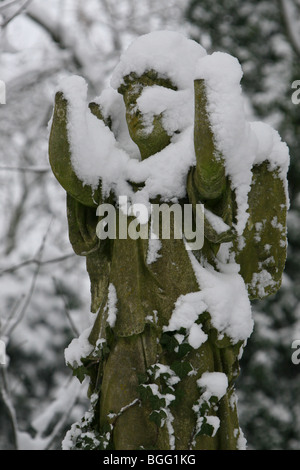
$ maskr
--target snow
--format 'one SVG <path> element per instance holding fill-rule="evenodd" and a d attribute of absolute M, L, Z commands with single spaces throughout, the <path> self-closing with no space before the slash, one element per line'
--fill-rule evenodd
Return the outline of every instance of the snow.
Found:
<path fill-rule="evenodd" d="M 242 235 L 248 216 L 248 198 L 252 177 L 251 167 L 268 159 L 271 169 L 277 169 L 286 187 L 286 175 L 289 163 L 288 147 L 281 140 L 277 132 L 265 124 L 247 121 L 245 115 L 245 104 L 240 83 L 243 73 L 238 60 L 228 54 L 219 52 L 208 55 L 200 45 L 179 33 L 168 31 L 157 31 L 142 36 L 135 40 L 122 55 L 112 75 L 111 84 L 95 101 L 100 105 L 105 118 L 110 117 L 113 123 L 111 130 L 93 115 L 87 106 L 87 85 L 83 78 L 75 76 L 65 78 L 58 87 L 68 100 L 68 134 L 70 142 L 73 168 L 80 180 L 96 189 L 101 178 L 103 195 L 107 195 L 112 188 L 116 196 L 126 196 L 134 203 L 149 204 L 150 199 L 159 196 L 166 201 L 175 201 L 186 196 L 186 179 L 188 171 L 196 162 L 193 144 L 194 99 L 194 79 L 204 79 L 206 84 L 208 111 L 218 153 L 216 157 L 223 158 L 226 172 L 230 179 L 232 188 L 235 192 L 238 210 L 236 228 L 238 235 Z M 141 75 L 149 69 L 155 69 L 160 76 L 167 77 L 178 87 L 177 91 L 159 86 L 145 87 L 137 100 L 137 107 L 142 113 L 146 126 L 145 133 L 151 132 L 153 117 L 161 114 L 164 127 L 171 137 L 171 143 L 161 151 L 141 162 L 138 148 L 130 139 L 125 117 L 125 108 L 121 95 L 116 92 L 126 75 L 132 72 Z M 208 217 L 223 232 L 227 227 L 207 212 Z M 134 193 L 128 182 L 144 183 L 144 187 Z"/>
<path fill-rule="evenodd" d="M 190 329 L 189 334 L 188 341 L 191 346 L 195 349 L 197 349 L 204 343 L 205 343 L 208 338 L 207 334 L 202 331 L 201 325 L 194 323 Z"/>
<path fill-rule="evenodd" d="M 147 259 L 146 261 L 148 265 L 149 265 L 155 262 L 159 258 L 161 257 L 161 253 L 160 255 L 159 251 L 160 250 L 162 245 L 160 240 L 157 238 L 149 238 L 148 246 Z"/>
<path fill-rule="evenodd" d="M 212 398 L 216 398 L 218 403 L 226 393 L 228 386 L 228 380 L 226 374 L 221 372 L 205 372 L 197 381 L 197 385 L 201 390 L 201 394 L 199 399 L 197 403 L 193 406 L 193 410 L 197 415 L 196 431 L 199 432 L 202 428 L 204 424 L 208 424 L 212 427 L 212 431 L 211 435 L 214 436 L 218 430 L 220 425 L 220 420 L 218 416 L 211 415 L 207 415 L 207 411 L 203 415 L 200 411 L 203 404 L 209 405 L 209 409 L 210 408 L 215 411 L 217 410 L 217 406 L 214 406 L 213 403 Z"/>
<path fill-rule="evenodd" d="M 206 419 L 207 424 L 213 427 L 212 437 L 214 437 L 216 433 L 219 428 L 220 424 L 220 419 L 216 416 L 207 416 Z"/>
<path fill-rule="evenodd" d="M 247 198 L 251 183 L 252 177 L 251 169 L 253 165 L 261 163 L 265 160 L 269 161 L 270 170 L 279 169 L 279 176 L 286 186 L 286 177 L 289 164 L 289 153 L 287 145 L 281 141 L 279 134 L 268 125 L 258 122 L 251 123 L 246 120 L 245 103 L 240 82 L 243 75 L 242 69 L 237 59 L 226 53 L 216 52 L 201 58 L 198 62 L 195 78 L 205 80 L 208 105 L 208 111 L 217 149 L 224 160 L 225 170 L 231 181 L 231 187 L 235 190 L 238 209 L 236 228 L 238 235 L 242 234 L 246 224 L 248 216 L 247 210 L 248 206 Z M 288 196 L 286 191 L 287 201 Z"/>
<path fill-rule="evenodd" d="M 94 348 L 92 344 L 89 342 L 88 338 L 92 327 L 90 326 L 84 330 L 78 338 L 74 338 L 64 352 L 65 356 L 65 363 L 73 367 L 77 367 L 82 365 L 82 358 L 84 358 L 91 354 Z"/>
<path fill-rule="evenodd" d="M 157 310 L 153 310 L 153 315 L 147 315 L 145 318 L 145 320 L 151 323 L 153 323 L 157 324 L 158 319 L 157 316 L 157 312 L 158 314 Z"/>
<path fill-rule="evenodd" d="M 84 416 L 82 417 L 80 422 L 76 422 L 72 425 L 70 430 L 66 434 L 62 442 L 62 450 L 74 450 L 74 445 L 79 438 L 84 439 L 85 437 L 90 439 L 93 443 L 96 448 L 100 444 L 99 440 L 96 437 L 94 432 L 88 431 L 84 431 L 84 428 L 88 427 L 94 418 L 94 413 L 92 409 L 88 410 L 90 411 L 85 412 Z"/>
<path fill-rule="evenodd" d="M 148 205 L 149 199 L 154 198 L 160 194 L 162 199 L 166 201 L 184 197 L 186 192 L 185 186 L 186 178 L 189 169 L 195 162 L 194 152 L 191 143 L 193 129 L 190 125 L 179 135 L 174 135 L 170 144 L 160 152 L 143 161 L 138 161 L 135 154 L 133 158 L 124 150 L 116 139 L 112 131 L 93 115 L 86 104 L 87 91 L 86 82 L 80 77 L 74 76 L 65 78 L 59 85 L 58 90 L 62 91 L 69 104 L 68 109 L 68 135 L 70 143 L 72 165 L 76 174 L 82 182 L 96 189 L 101 178 L 103 195 L 107 195 L 112 187 L 116 195 L 120 197 L 126 195 L 133 204 L 141 203 Z M 145 182 L 144 188 L 134 193 L 128 181 L 138 183 Z M 101 97 L 97 100 L 101 103 Z"/>
<path fill-rule="evenodd" d="M 66 364 L 76 368 L 83 365 L 82 359 L 90 355 L 94 351 L 94 347 L 89 341 L 89 337 L 91 330 L 93 326 L 94 318 L 94 314 L 91 314 L 91 324 L 82 332 L 78 338 L 74 338 L 68 346 L 64 351 Z M 114 327 L 117 315 L 117 299 L 116 290 L 113 284 L 110 282 L 108 289 L 108 297 L 106 306 L 107 314 L 107 321 L 109 325 L 113 328 Z M 96 344 L 96 347 L 100 347 L 106 341 L 102 338 L 99 338 Z"/>
<path fill-rule="evenodd" d="M 164 327 L 164 331 L 174 331 L 179 330 L 183 328 L 190 330 L 198 318 L 199 315 L 205 311 L 207 307 L 206 303 L 202 299 L 203 296 L 201 292 L 193 292 L 188 294 L 180 296 L 177 300 L 171 317 L 168 326 Z"/>
<path fill-rule="evenodd" d="M 245 340 L 251 335 L 253 328 L 253 322 L 251 310 L 251 306 L 243 279 L 237 271 L 237 263 L 227 264 L 225 272 L 218 272 L 212 266 L 208 265 L 204 267 L 200 265 L 193 254 L 189 252 L 190 257 L 203 299 L 211 316 L 211 320 L 212 324 L 221 334 L 225 334 L 231 338 L 234 343 Z"/>
<path fill-rule="evenodd" d="M 80 385 L 77 379 L 73 378 L 68 383 L 61 386 L 54 401 L 47 407 L 43 411 L 39 410 L 39 413 L 32 422 L 32 426 L 35 431 L 34 438 L 29 432 L 17 431 L 18 450 L 46 450 L 51 444 L 53 437 L 56 431 L 54 429 L 51 434 L 47 436 L 47 430 L 53 421 L 53 417 L 61 414 L 65 420 L 79 396 Z"/>
<path fill-rule="evenodd" d="M 159 258 L 162 256 L 159 252 L 162 247 L 162 244 L 160 239 L 159 238 L 158 234 L 155 233 L 154 228 L 153 218 L 151 218 L 150 227 L 150 234 L 148 242 L 147 260 L 146 261 L 148 265 L 149 265 L 155 262 Z"/>
<path fill-rule="evenodd" d="M 169 393 L 163 394 L 162 395 L 159 391 L 159 388 L 157 384 L 148 384 L 146 385 L 141 385 L 144 387 L 149 387 L 151 390 L 152 394 L 159 397 L 160 398 L 165 399 L 166 405 L 167 408 L 169 406 L 171 402 L 175 400 L 175 396 L 174 395 Z"/>
<path fill-rule="evenodd" d="M 210 313 L 212 326 L 217 329 L 220 335 L 226 334 L 233 342 L 244 341 L 251 335 L 253 328 L 253 322 L 251 310 L 251 306 L 243 279 L 238 272 L 239 268 L 235 263 L 225 265 L 225 272 L 218 272 L 213 267 L 208 264 L 204 267 L 199 263 L 193 254 L 188 251 L 191 261 L 199 286 L 199 291 L 180 296 L 175 304 L 173 312 L 168 325 L 164 327 L 164 331 L 175 331 L 185 327 L 189 333 L 189 341 L 192 347 L 202 344 L 205 339 L 204 333 L 199 325 L 195 323 L 201 313 L 207 311 Z"/>
<path fill-rule="evenodd" d="M 149 199 L 160 195 L 163 200 L 175 200 L 184 197 L 186 193 L 186 177 L 189 170 L 196 162 L 192 143 L 194 98 L 193 93 L 193 79 L 196 60 L 205 55 L 204 49 L 197 43 L 187 39 L 181 34 L 168 31 L 161 31 L 142 36 L 135 41 L 123 55 L 112 76 L 112 87 L 105 90 L 94 101 L 100 105 L 105 118 L 112 117 L 112 131 L 93 115 L 87 106 L 87 86 L 83 78 L 75 76 L 63 78 L 56 91 L 62 91 L 68 102 L 68 135 L 70 143 L 72 164 L 75 172 L 80 180 L 96 189 L 101 178 L 103 195 L 108 194 L 112 188 L 117 196 L 128 196 L 132 203 L 142 203 L 147 205 Z M 138 104 L 145 114 L 146 121 L 151 122 L 152 115 L 163 112 L 163 123 L 168 133 L 172 136 L 170 146 L 141 162 L 138 149 L 130 139 L 125 118 L 125 107 L 121 96 L 112 88 L 118 88 L 126 71 L 142 73 L 150 67 L 169 78 L 181 89 L 176 91 L 160 87 L 146 87 L 138 100 Z M 127 182 L 145 183 L 143 188 L 135 193 Z M 181 134 L 173 134 L 179 130 Z"/>
<path fill-rule="evenodd" d="M 116 290 L 113 284 L 111 283 L 110 282 L 108 289 L 108 295 L 107 306 L 108 310 L 107 321 L 111 328 L 113 328 L 115 324 L 117 316 L 117 297 Z"/>
<path fill-rule="evenodd" d="M 113 73 L 111 80 L 112 87 L 116 89 L 123 83 L 123 77 L 133 72 L 140 76 L 146 71 L 153 69 L 159 73 L 162 77 L 167 77 L 180 89 L 191 88 L 191 80 L 193 77 L 195 64 L 198 59 L 206 55 L 205 49 L 193 40 L 189 40 L 182 34 L 172 31 L 156 31 L 140 37 L 129 46 L 127 50 L 123 53 L 118 64 Z"/>
<path fill-rule="evenodd" d="M 178 33 L 167 31 L 157 31 L 137 38 L 123 54 L 113 73 L 110 86 L 95 100 L 100 106 L 104 117 L 113 121 L 111 130 L 93 115 L 87 105 L 87 85 L 81 77 L 68 77 L 58 86 L 68 100 L 68 132 L 72 154 L 72 164 L 77 175 L 82 181 L 96 189 L 101 178 L 103 197 L 112 190 L 118 198 L 127 196 L 130 204 L 145 204 L 148 208 L 151 200 L 160 195 L 161 200 L 175 202 L 186 196 L 186 180 L 189 169 L 196 163 L 193 141 L 194 101 L 194 79 L 205 79 L 209 116 L 217 150 L 215 157 L 223 159 L 226 173 L 235 192 L 237 205 L 237 221 L 235 227 L 240 240 L 248 218 L 248 194 L 252 180 L 252 166 L 268 160 L 270 170 L 276 170 L 287 188 L 286 178 L 289 162 L 288 148 L 276 131 L 266 124 L 246 121 L 245 103 L 240 82 L 243 75 L 242 69 L 237 59 L 225 53 L 218 52 L 208 55 L 201 46 Z M 188 343 L 196 350 L 208 339 L 197 321 L 200 314 L 206 311 L 210 313 L 212 325 L 219 333 L 220 337 L 227 335 L 234 343 L 247 340 L 253 329 L 253 322 L 248 294 L 238 266 L 229 256 L 231 244 L 222 244 L 217 257 L 217 269 L 203 262 L 199 263 L 193 254 L 188 252 L 199 286 L 199 292 L 193 292 L 178 298 L 168 325 L 163 330 L 168 331 L 187 329 Z M 177 91 L 160 86 L 144 87 L 136 105 L 141 112 L 148 127 L 144 133 L 150 132 L 154 115 L 161 115 L 163 124 L 171 138 L 170 144 L 159 152 L 142 161 L 137 147 L 130 139 L 125 117 L 125 108 L 122 97 L 116 90 L 123 82 L 123 77 L 132 72 L 141 75 L 150 68 L 156 70 L 160 76 L 167 77 L 178 87 Z M 159 258 L 160 242 L 154 235 L 149 240 L 147 263 L 151 264 Z M 213 227 L 220 233 L 229 229 L 223 220 L 206 210 L 205 215 Z M 113 327 L 116 317 L 114 289 L 110 286 L 112 298 L 108 321 Z M 262 282 L 262 291 L 272 282 L 264 270 L 253 282 Z M 141 183 L 141 189 L 134 191 L 129 182 Z"/>
<path fill-rule="evenodd" d="M 68 101 L 68 135 L 71 151 L 71 159 L 74 170 L 78 177 L 86 184 L 95 189 L 98 187 L 101 176 L 104 185 L 110 174 L 117 171 L 117 166 L 119 162 L 127 162 L 128 156 L 125 151 L 118 148 L 113 134 L 103 121 L 97 119 L 91 112 L 87 106 L 87 85 L 84 79 L 78 76 L 72 76 L 64 79 L 60 82 L 59 91 L 63 92 L 64 96 Z"/>
<path fill-rule="evenodd" d="M 289 166 L 289 150 L 287 144 L 283 142 L 278 132 L 269 125 L 265 123 L 256 121 L 250 123 L 251 130 L 255 135 L 257 139 L 257 147 L 254 164 L 259 164 L 266 160 L 266 156 L 269 163 L 269 170 L 278 170 L 278 175 L 281 179 L 283 181 L 286 194 L 287 208 L 289 208 L 289 200 L 287 184 L 287 178 L 286 178 Z"/>
<path fill-rule="evenodd" d="M 217 52 L 198 60 L 198 71 L 196 78 L 205 80 L 208 105 L 208 110 L 217 148 L 221 153 L 224 160 L 226 173 L 230 176 L 232 187 L 236 191 L 236 195 L 238 207 L 238 215 L 237 230 L 240 235 L 246 223 L 247 217 L 247 195 L 250 189 L 252 175 L 251 168 L 255 151 L 255 142 L 249 138 L 249 124 L 245 121 L 244 104 L 240 83 L 242 76 L 242 69 L 237 59 L 225 53 Z"/>
<path fill-rule="evenodd" d="M 247 441 L 241 429 L 239 427 L 239 435 L 237 443 L 237 449 L 240 450 L 246 450 L 247 446 Z"/>
<path fill-rule="evenodd" d="M 138 147 L 132 140 L 129 134 L 125 116 L 126 112 L 124 101 L 122 96 L 117 91 L 112 88 L 107 88 L 102 91 L 101 96 L 95 98 L 93 101 L 101 106 L 101 110 L 105 119 L 111 118 L 112 124 L 112 131 L 116 140 L 120 145 L 122 149 L 126 151 L 131 158 L 140 159 L 140 153 Z"/>
<path fill-rule="evenodd" d="M 157 380 L 160 376 L 161 375 L 168 375 L 168 377 L 166 380 L 166 382 L 168 386 L 173 388 L 173 385 L 177 384 L 180 380 L 180 379 L 170 367 L 164 364 L 158 363 L 156 363 L 155 366 L 154 380 Z"/>
<path fill-rule="evenodd" d="M 253 274 L 253 276 L 251 282 L 252 287 L 258 289 L 258 296 L 262 298 L 267 295 L 267 289 L 275 285 L 276 285 L 276 283 L 273 278 L 271 274 L 265 269 L 262 269 L 262 271 Z"/>
<path fill-rule="evenodd" d="M 230 230 L 230 227 L 224 222 L 222 218 L 216 215 L 212 212 L 205 208 L 204 209 L 204 216 L 205 218 L 216 232 L 220 234 L 229 230 Z"/>
<path fill-rule="evenodd" d="M 228 386 L 228 380 L 226 374 L 219 372 L 205 372 L 197 381 L 197 386 L 202 389 L 205 389 L 201 397 L 201 398 L 209 401 L 211 397 L 216 397 L 219 401 L 226 393 Z"/>
<path fill-rule="evenodd" d="M 142 113 L 146 121 L 152 123 L 154 115 L 158 115 L 163 114 L 162 122 L 165 129 L 170 136 L 176 131 L 182 131 L 189 125 L 193 125 L 194 107 L 194 102 L 193 91 L 191 88 L 177 91 L 159 86 L 145 87 L 137 101 L 138 108 Z"/>

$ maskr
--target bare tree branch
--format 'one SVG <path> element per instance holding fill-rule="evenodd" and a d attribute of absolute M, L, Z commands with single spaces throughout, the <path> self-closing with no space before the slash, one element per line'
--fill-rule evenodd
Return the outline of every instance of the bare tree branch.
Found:
<path fill-rule="evenodd" d="M 6 336 L 10 336 L 12 332 L 21 321 L 24 316 L 33 294 L 38 276 L 40 269 L 40 262 L 44 249 L 46 240 L 49 230 L 51 222 L 50 222 L 49 226 L 42 240 L 40 247 L 38 251 L 37 258 L 38 262 L 32 278 L 29 290 L 27 294 L 23 305 L 19 313 L 16 312 L 14 321 L 7 325 L 4 333 Z"/>
<path fill-rule="evenodd" d="M 0 7 L 0 11 L 2 11 L 9 8 L 14 5 L 19 4 L 24 0 L 9 0 L 5 2 L 4 2 L 1 3 Z"/>
<path fill-rule="evenodd" d="M 10 393 L 8 389 L 8 383 L 7 379 L 6 366 L 0 366 L 0 374 L 1 378 L 0 383 L 0 393 L 11 424 L 13 436 L 13 440 L 14 448 L 18 450 L 18 429 L 16 413 L 15 409 L 11 400 Z"/>
<path fill-rule="evenodd" d="M 22 294 L 15 302 L 9 314 L 5 320 L 5 322 L 4 326 L 1 326 L 1 328 L 0 332 L 3 337 L 4 335 L 4 334 L 10 323 L 16 314 L 21 304 L 25 297 L 25 294 Z"/>
<path fill-rule="evenodd" d="M 22 188 L 22 192 L 17 203 L 13 209 L 9 221 L 8 228 L 7 232 L 6 241 L 5 255 L 9 255 L 13 250 L 16 244 L 16 237 L 19 225 L 23 215 L 23 211 L 25 202 L 29 194 L 29 188 L 28 184 L 26 180 L 22 174 L 22 182 L 21 180 Z"/>
<path fill-rule="evenodd" d="M 290 0 L 278 0 L 280 9 L 282 16 L 287 36 L 293 48 L 295 53 L 300 57 L 300 36 L 299 31 L 296 30 L 296 26 L 294 20 L 294 13 L 293 15 L 294 6 Z"/>
<path fill-rule="evenodd" d="M 72 54 L 72 59 L 77 69 L 82 69 L 83 65 L 81 58 L 77 53 L 75 48 L 68 42 L 67 42 L 65 37 L 62 33 L 62 31 L 58 24 L 54 25 L 51 21 L 47 20 L 47 15 L 43 11 L 36 8 L 31 8 L 25 12 L 28 18 L 29 18 L 45 30 L 51 38 L 57 45 L 60 49 L 70 51 Z"/>
<path fill-rule="evenodd" d="M 110 18 L 109 25 L 111 31 L 114 48 L 115 50 L 120 51 L 121 49 L 121 44 L 120 33 L 118 29 L 113 26 L 115 22 L 115 12 L 113 6 L 106 1 L 108 0 L 102 0 L 102 4 L 109 18 Z"/>
<path fill-rule="evenodd" d="M 39 266 L 43 266 L 49 264 L 60 262 L 70 258 L 75 257 L 75 256 L 74 252 L 69 254 L 63 255 L 59 257 L 53 258 L 47 260 L 41 261 L 40 259 L 36 258 L 29 259 L 22 262 L 18 264 L 4 269 L 0 271 L 0 276 L 6 273 L 11 273 L 21 268 L 30 264 L 36 264 Z"/>
<path fill-rule="evenodd" d="M 0 170 L 6 171 L 10 171 L 29 172 L 41 174 L 49 173 L 50 169 L 49 167 L 34 167 L 36 166 L 28 167 L 24 167 L 20 166 L 16 167 L 12 166 L 1 166 L 0 164 Z"/>
<path fill-rule="evenodd" d="M 71 329 L 75 337 L 79 337 L 79 333 L 80 334 L 73 320 L 69 310 L 67 300 L 65 296 L 61 291 L 60 287 L 56 279 L 57 278 L 52 277 L 56 290 L 60 295 L 64 303 L 65 313 L 70 324 Z"/>
<path fill-rule="evenodd" d="M 1 25 L 0 26 L 3 28 L 5 28 L 13 19 L 24 11 L 32 1 L 33 0 L 26 0 L 24 4 L 15 11 L 12 15 L 5 19 Z M 7 7 L 12 5 L 14 3 L 18 3 L 16 2 L 11 2 L 9 3 L 11 4 L 3 5 Z M 0 8 L 1 10 L 1 5 Z"/>
<path fill-rule="evenodd" d="M 60 418 L 53 429 L 51 433 L 47 438 L 47 443 L 45 447 L 44 446 L 44 450 L 49 450 L 58 434 L 62 431 L 63 426 L 65 425 L 66 421 L 72 410 L 78 398 L 79 394 L 80 388 L 78 384 L 76 384 L 76 391 L 73 395 L 71 394 L 69 395 L 68 404 Z M 74 376 L 70 376 L 69 381 L 73 380 Z"/>

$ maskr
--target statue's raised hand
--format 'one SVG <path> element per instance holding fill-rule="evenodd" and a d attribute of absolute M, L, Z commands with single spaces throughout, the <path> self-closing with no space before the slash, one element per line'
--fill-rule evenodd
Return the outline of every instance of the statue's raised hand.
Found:
<path fill-rule="evenodd" d="M 77 176 L 72 165 L 70 142 L 68 135 L 68 109 L 69 103 L 62 92 L 58 91 L 55 97 L 55 104 L 49 141 L 49 157 L 52 170 L 55 176 L 64 189 L 75 199 L 86 206 L 92 207 L 96 207 L 97 203 L 100 199 L 100 189 L 94 190 L 88 185 L 84 184 Z M 92 102 L 89 106 L 92 113 L 99 117 L 99 107 Z"/>
<path fill-rule="evenodd" d="M 207 101 L 205 80 L 201 79 L 194 80 L 195 102 L 195 113 L 194 136 L 194 140 L 196 159 L 197 160 L 195 178 L 198 189 L 203 199 L 216 199 L 225 191 L 226 185 L 226 181 L 224 163 L 221 153 L 216 146 L 211 126 L 207 109 Z"/>

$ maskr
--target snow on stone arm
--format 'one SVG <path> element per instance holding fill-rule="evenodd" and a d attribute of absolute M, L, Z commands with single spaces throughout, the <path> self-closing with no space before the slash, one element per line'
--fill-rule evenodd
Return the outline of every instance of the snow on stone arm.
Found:
<path fill-rule="evenodd" d="M 248 197 L 248 211 L 249 217 L 243 233 L 238 242 L 236 261 L 241 265 L 241 273 L 246 283 L 251 298 L 261 298 L 275 293 L 280 287 L 286 259 L 287 245 L 287 232 L 286 225 L 287 211 L 289 207 L 289 201 L 287 183 L 287 174 L 289 163 L 289 153 L 287 145 L 281 141 L 279 134 L 268 125 L 260 122 L 252 122 L 251 129 L 258 141 L 258 146 L 252 170 L 252 182 Z"/>
<path fill-rule="evenodd" d="M 205 149 L 207 153 L 206 157 L 201 157 L 199 171 L 207 174 L 207 185 L 210 179 L 214 182 L 213 186 L 217 197 L 225 183 L 225 177 L 229 178 L 231 190 L 235 193 L 237 208 L 235 227 L 238 234 L 242 232 L 247 219 L 247 195 L 250 188 L 252 175 L 251 169 L 255 152 L 256 140 L 249 134 L 249 125 L 245 118 L 243 97 L 240 83 L 243 73 L 238 60 L 226 53 L 217 52 L 199 59 L 197 66 L 195 85 L 198 99 L 202 101 L 206 109 L 205 119 L 209 122 L 210 131 L 201 128 L 201 123 L 198 130 L 203 134 L 204 143 L 208 138 L 205 134 L 209 134 L 209 140 Z M 197 153 L 198 140 L 197 134 L 198 128 L 195 128 L 195 144 Z M 198 149 L 203 153 L 202 148 Z"/>
<path fill-rule="evenodd" d="M 195 108 L 194 141 L 196 160 L 196 166 L 189 175 L 188 184 L 188 190 L 190 201 L 194 204 L 201 202 L 205 205 L 205 237 L 213 243 L 221 243 L 232 241 L 236 234 L 242 232 L 247 219 L 247 195 L 250 187 L 252 155 L 251 150 L 247 137 L 247 124 L 245 120 L 243 102 L 240 85 L 242 71 L 237 59 L 227 54 L 216 53 L 211 55 L 207 55 L 199 59 L 195 67 L 194 80 Z"/>
<path fill-rule="evenodd" d="M 194 81 L 195 93 L 195 114 L 194 137 L 195 152 L 197 161 L 196 165 L 195 180 L 200 196 L 202 200 L 211 199 L 216 199 L 224 192 L 226 181 L 225 175 L 224 160 L 221 153 L 217 147 L 215 141 L 214 133 L 210 121 L 210 116 L 208 112 L 208 107 L 206 85 L 203 79 L 198 79 Z"/>
<path fill-rule="evenodd" d="M 73 105 L 70 101 L 71 93 L 66 94 L 63 85 L 61 90 L 57 91 L 55 98 L 55 103 L 53 115 L 51 121 L 51 127 L 49 141 L 49 158 L 51 167 L 54 174 L 57 179 L 70 196 L 86 206 L 95 207 L 97 199 L 99 199 L 99 192 L 98 188 L 88 185 L 79 177 L 74 168 L 72 159 L 73 145 L 70 136 L 70 126 L 73 130 L 73 125 L 70 121 L 70 109 Z M 79 77 L 77 79 L 69 80 L 69 92 L 73 91 L 74 96 L 78 87 Z M 82 109 L 77 108 L 77 112 L 81 113 Z"/>
<path fill-rule="evenodd" d="M 276 292 L 280 285 L 286 257 L 286 213 L 289 205 L 286 176 L 289 164 L 289 154 L 287 146 L 281 139 L 277 131 L 266 124 L 259 122 L 250 122 L 246 119 L 241 86 L 242 70 L 238 60 L 227 54 L 218 52 L 200 59 L 197 64 L 196 79 L 204 81 L 207 100 L 207 110 L 217 156 L 220 155 L 224 163 L 225 174 L 230 182 L 230 192 L 228 202 L 235 205 L 232 221 L 235 232 L 232 252 L 236 252 L 236 261 L 240 266 L 240 272 L 245 282 L 251 298 L 260 298 Z"/>

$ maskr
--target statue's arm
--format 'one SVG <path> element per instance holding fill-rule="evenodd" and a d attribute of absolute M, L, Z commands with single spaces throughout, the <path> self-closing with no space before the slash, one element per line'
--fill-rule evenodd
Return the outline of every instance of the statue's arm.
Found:
<path fill-rule="evenodd" d="M 68 139 L 67 120 L 68 102 L 65 98 L 62 92 L 57 92 L 55 98 L 55 103 L 49 142 L 49 158 L 51 167 L 54 174 L 58 181 L 67 192 L 71 196 L 84 205 L 90 207 L 96 207 L 100 202 L 101 190 L 100 185 L 97 190 L 93 190 L 89 185 L 84 185 L 82 181 L 76 175 L 72 166 L 70 145 Z M 101 119 L 101 113 L 99 108 L 95 103 L 91 103 L 89 106 L 92 113 Z"/>
<path fill-rule="evenodd" d="M 211 242 L 216 244 L 232 240 L 233 236 L 234 203 L 234 196 L 230 186 L 230 182 L 225 173 L 224 159 L 221 153 L 217 148 L 213 133 L 207 108 L 207 100 L 205 80 L 201 79 L 194 80 L 195 106 L 194 135 L 194 144 L 196 159 L 196 164 L 191 170 L 188 175 L 187 188 L 188 195 L 190 200 L 193 205 L 203 203 L 205 208 L 204 227 L 205 237 Z"/>
<path fill-rule="evenodd" d="M 195 103 L 194 141 L 195 152 L 196 156 L 196 163 L 194 179 L 202 200 L 207 200 L 218 199 L 226 190 L 227 180 L 225 174 L 225 170 L 223 157 L 216 147 L 213 133 L 207 109 L 207 100 L 205 80 L 199 79 L 194 81 Z"/>
<path fill-rule="evenodd" d="M 240 272 L 246 284 L 250 298 L 261 298 L 275 293 L 281 285 L 282 275 L 285 266 L 287 247 L 287 234 L 286 225 L 288 198 L 286 186 L 280 175 L 278 170 L 270 169 L 269 163 L 266 159 L 263 163 L 253 166 L 252 171 L 253 175 L 251 189 L 248 195 L 248 210 L 249 216 L 242 236 L 234 242 L 234 248 L 236 261 L 240 266 Z"/>
<path fill-rule="evenodd" d="M 215 249 L 213 251 L 217 252 L 220 243 L 227 242 L 232 242 L 236 262 L 240 265 L 240 272 L 246 284 L 250 298 L 261 298 L 274 293 L 279 289 L 285 264 L 287 247 L 286 224 L 287 209 L 288 205 L 286 183 L 280 176 L 280 169 L 270 165 L 267 154 L 263 163 L 254 165 L 252 169 L 252 182 L 250 191 L 248 195 L 248 220 L 242 236 L 238 237 L 234 228 L 237 210 L 234 191 L 230 188 L 230 180 L 226 177 L 223 157 L 216 147 L 207 109 L 207 100 L 204 80 L 195 80 L 195 111 L 194 140 L 196 159 L 196 164 L 189 173 L 187 184 L 188 196 L 193 205 L 197 203 L 203 203 L 208 216 L 204 216 L 204 229 L 205 237 Z M 220 220 L 218 233 L 211 221 L 214 217 Z"/>
<path fill-rule="evenodd" d="M 99 247 L 99 240 L 96 234 L 96 229 L 98 218 L 96 215 L 96 208 L 101 202 L 101 184 L 95 192 L 89 185 L 84 185 L 77 176 L 72 166 L 70 145 L 68 138 L 67 122 L 68 112 L 68 102 L 62 92 L 58 92 L 55 97 L 55 103 L 51 129 L 49 143 L 49 157 L 52 170 L 55 176 L 66 192 L 67 213 L 69 233 L 69 238 L 75 253 L 92 258 L 94 253 Z M 93 102 L 89 104 L 90 111 L 99 119 L 104 120 L 99 105 Z M 103 121 L 108 125 L 110 123 Z"/>

